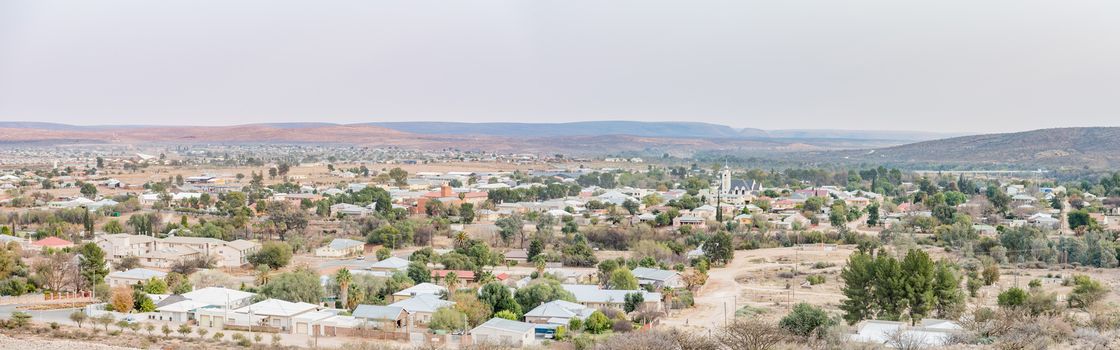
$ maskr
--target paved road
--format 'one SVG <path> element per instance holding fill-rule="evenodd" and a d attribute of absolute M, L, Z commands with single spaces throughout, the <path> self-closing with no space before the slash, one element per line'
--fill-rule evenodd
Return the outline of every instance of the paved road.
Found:
<path fill-rule="evenodd" d="M 69 319 L 69 315 L 79 308 L 65 308 L 67 309 L 45 310 L 36 310 L 24 311 L 32 315 L 32 321 L 44 323 L 57 322 L 63 324 L 73 324 Z M 17 305 L 6 305 L 4 306 L 0 306 L 0 318 L 8 319 L 15 310 L 16 312 Z"/>

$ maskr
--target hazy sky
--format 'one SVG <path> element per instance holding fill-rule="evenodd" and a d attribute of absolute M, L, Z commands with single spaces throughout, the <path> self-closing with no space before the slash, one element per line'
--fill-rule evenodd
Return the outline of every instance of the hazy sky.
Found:
<path fill-rule="evenodd" d="M 224 124 L 294 121 L 352 122 L 429 120 L 468 121 L 686 120 L 770 129 L 791 128 L 898 129 L 937 131 L 1007 131 L 1063 126 L 1120 125 L 1120 1 L 1034 0 L 843 1 L 831 0 L 635 1 L 581 0 L 462 1 L 374 0 L 338 1 L 134 0 L 0 0 L 0 120 L 46 121 L 79 124 Z"/>

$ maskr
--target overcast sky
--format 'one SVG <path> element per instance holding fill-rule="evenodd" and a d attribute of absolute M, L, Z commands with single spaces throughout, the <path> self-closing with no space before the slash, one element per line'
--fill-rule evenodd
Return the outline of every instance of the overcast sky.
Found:
<path fill-rule="evenodd" d="M 1120 1 L 1034 0 L 843 1 L 831 0 L 635 1 L 573 0 L 468 1 L 370 0 L 345 1 L 123 0 L 0 0 L 0 120 L 48 121 L 76 124 L 181 124 L 204 125 L 300 121 L 353 122 L 382 121 L 568 121 L 589 120 L 700 121 L 763 129 L 822 128 L 992 132 L 1067 126 L 1120 126 Z"/>

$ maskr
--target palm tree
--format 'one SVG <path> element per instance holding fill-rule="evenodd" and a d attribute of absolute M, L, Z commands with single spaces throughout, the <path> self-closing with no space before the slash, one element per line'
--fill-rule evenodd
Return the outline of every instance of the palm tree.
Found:
<path fill-rule="evenodd" d="M 455 239 L 455 243 L 457 247 L 462 247 L 466 242 L 469 238 L 465 231 L 460 231 L 458 232 L 457 232 L 454 238 Z"/>
<path fill-rule="evenodd" d="M 534 257 L 535 266 L 538 277 L 543 277 L 543 274 L 545 270 L 546 264 L 544 257 L 541 255 L 537 255 L 539 256 Z"/>
<path fill-rule="evenodd" d="M 455 292 L 457 286 L 458 280 L 457 274 L 453 271 L 451 271 L 446 274 L 445 279 L 446 286 L 450 294 Z"/>
<path fill-rule="evenodd" d="M 336 274 L 336 280 L 339 285 L 340 290 L 339 295 L 341 303 L 344 308 L 349 308 L 348 301 L 348 290 L 353 278 L 350 272 L 347 268 L 341 268 Z"/>

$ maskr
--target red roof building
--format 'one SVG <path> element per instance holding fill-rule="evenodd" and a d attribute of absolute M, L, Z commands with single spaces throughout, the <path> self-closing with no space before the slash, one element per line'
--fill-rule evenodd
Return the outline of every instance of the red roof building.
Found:
<path fill-rule="evenodd" d="M 31 244 L 34 246 L 56 248 L 62 248 L 71 247 L 74 245 L 72 242 L 56 237 L 48 237 L 41 240 L 36 241 Z"/>
<path fill-rule="evenodd" d="M 475 277 L 474 271 L 460 270 L 432 270 L 431 274 L 433 278 L 437 278 L 441 280 L 446 277 L 449 272 L 454 272 L 458 279 L 466 281 L 473 281 Z"/>

